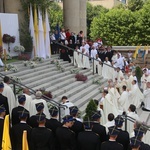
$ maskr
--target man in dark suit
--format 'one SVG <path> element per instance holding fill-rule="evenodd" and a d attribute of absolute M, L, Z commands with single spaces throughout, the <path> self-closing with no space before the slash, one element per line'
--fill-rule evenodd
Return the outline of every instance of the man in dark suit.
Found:
<path fill-rule="evenodd" d="M 33 128 L 38 127 L 37 116 L 38 115 L 41 113 L 43 113 L 44 108 L 44 104 L 41 102 L 42 103 L 37 103 L 36 106 L 37 114 L 30 117 L 29 120 L 28 124 Z"/>
<path fill-rule="evenodd" d="M 96 111 L 95 113 L 94 111 L 92 116 L 93 124 L 92 131 L 98 134 L 100 138 L 100 141 L 103 142 L 107 140 L 108 139 L 106 133 L 106 128 L 100 124 L 100 121 L 101 115 L 100 111 Z"/>
<path fill-rule="evenodd" d="M 9 114 L 9 110 L 8 101 L 7 97 L 3 96 L 2 94 L 4 87 L 4 85 L 1 81 L 0 86 L 0 105 L 4 105 L 4 106 L 6 110 L 6 115 Z"/>
<path fill-rule="evenodd" d="M 120 143 L 116 142 L 116 139 L 119 133 L 119 130 L 115 127 L 117 126 L 113 126 L 109 128 L 109 141 L 106 141 L 101 144 L 101 150 L 123 150 L 123 147 Z"/>
<path fill-rule="evenodd" d="M 25 95 L 19 95 L 18 98 L 19 106 L 12 109 L 12 125 L 18 124 L 20 121 L 19 117 L 19 113 L 17 112 L 23 111 L 25 108 L 24 107 L 26 99 Z M 30 111 L 26 110 L 28 112 L 27 121 L 28 123 L 29 116 L 29 112 Z"/>
<path fill-rule="evenodd" d="M 4 121 L 4 118 L 6 114 L 6 110 L 4 106 L 5 105 L 0 105 L 0 149 L 2 149 L 2 144 L 1 146 L 2 142 L 3 130 Z"/>
<path fill-rule="evenodd" d="M 115 124 L 119 132 L 119 133 L 116 140 L 117 142 L 123 145 L 124 149 L 125 150 L 129 149 L 128 148 L 129 142 L 130 144 L 129 133 L 127 131 L 123 131 L 122 128 L 124 120 L 123 119 L 119 114 L 115 119 Z"/>
<path fill-rule="evenodd" d="M 22 150 L 22 139 L 23 133 L 26 129 L 27 133 L 27 137 L 29 148 L 31 148 L 31 143 L 30 145 L 31 137 L 31 128 L 26 122 L 27 118 L 29 114 L 29 112 L 25 109 L 22 110 L 18 112 L 20 121 L 21 122 L 17 124 L 12 127 L 11 132 L 11 136 L 12 146 L 13 150 Z"/>
<path fill-rule="evenodd" d="M 72 127 L 70 129 L 76 133 L 76 137 L 77 139 L 78 134 L 83 131 L 84 131 L 84 126 L 82 122 L 77 118 L 78 112 L 79 111 L 77 106 L 73 106 L 69 108 L 70 110 L 70 114 L 74 119 L 74 123 Z"/>
<path fill-rule="evenodd" d="M 77 141 L 78 143 L 77 142 L 78 146 L 78 150 L 100 150 L 100 139 L 99 135 L 92 131 L 92 122 L 87 121 L 83 123 L 85 124 L 84 125 L 85 131 L 80 132 L 78 135 Z"/>
<path fill-rule="evenodd" d="M 130 146 L 131 148 L 129 149 L 134 150 L 140 150 L 141 148 L 141 141 L 134 137 L 130 139 Z M 146 150 L 145 148 L 144 150 Z"/>
<path fill-rule="evenodd" d="M 146 144 L 143 142 L 142 141 L 143 136 L 144 132 L 143 127 L 141 126 L 139 127 L 134 129 L 134 136 L 135 137 L 131 138 L 131 142 L 133 139 L 136 139 L 140 141 L 140 145 L 139 150 L 150 150 L 150 145 Z M 132 146 L 132 144 L 131 144 L 128 150 L 132 150 L 131 149 L 136 147 Z"/>
<path fill-rule="evenodd" d="M 57 128 L 62 126 L 62 123 L 57 120 L 58 116 L 58 108 L 54 106 L 52 107 L 51 107 L 49 111 L 51 116 L 51 119 L 47 119 L 46 122 L 46 127 L 52 130 L 55 136 L 56 133 L 56 130 Z"/>
<path fill-rule="evenodd" d="M 72 116 L 68 115 L 66 115 L 63 119 L 63 125 L 62 127 L 58 127 L 56 131 L 56 137 L 58 140 L 58 144 L 60 145 L 60 149 L 58 150 L 76 150 L 76 141 L 75 134 L 72 130 L 68 129 L 71 128 L 73 124 L 74 119 L 73 118 Z"/>
<path fill-rule="evenodd" d="M 38 126 L 37 128 L 33 128 L 31 134 L 31 140 L 32 146 L 32 150 L 54 150 L 53 134 L 51 130 L 46 128 L 45 126 L 46 120 L 46 115 L 42 113 L 38 114 L 37 117 Z"/>
<path fill-rule="evenodd" d="M 49 129 L 51 129 L 53 133 L 54 136 L 55 150 L 59 150 L 60 148 L 57 142 L 56 134 L 56 130 L 57 128 L 62 126 L 62 123 L 57 120 L 58 116 L 58 108 L 54 106 L 52 107 L 51 107 L 49 111 L 51 116 L 51 119 L 47 119 L 46 122 L 45 126 Z"/>

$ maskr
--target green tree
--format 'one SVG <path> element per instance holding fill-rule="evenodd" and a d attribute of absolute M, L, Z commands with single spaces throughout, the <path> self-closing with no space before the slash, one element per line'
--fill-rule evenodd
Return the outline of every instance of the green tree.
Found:
<path fill-rule="evenodd" d="M 57 24 L 58 23 L 61 28 L 63 25 L 63 12 L 62 8 L 57 4 L 59 3 L 54 2 L 53 1 L 49 7 L 49 18 L 50 22 L 51 30 L 54 30 Z"/>
<path fill-rule="evenodd" d="M 149 26 L 150 22 L 150 8 L 149 10 L 150 6 L 150 0 L 148 1 L 144 4 L 144 5 L 142 9 L 137 12 L 138 16 L 138 19 L 136 23 L 137 32 L 137 36 L 138 42 L 139 44 L 146 45 L 150 43 L 150 30 Z"/>
<path fill-rule="evenodd" d="M 97 107 L 93 99 L 91 99 L 87 106 L 86 111 L 85 109 L 86 114 L 84 118 L 84 120 L 86 120 L 87 122 L 88 119 L 91 120 L 91 117 L 94 111 L 95 112 L 97 109 Z"/>
<path fill-rule="evenodd" d="M 125 45 L 123 46 L 130 45 L 136 45 L 136 40 L 137 40 L 135 36 L 136 32 L 135 24 L 137 20 L 136 12 L 135 14 L 129 10 L 119 9 L 113 9 L 108 12 L 109 13 L 103 14 L 95 18 L 94 19 L 91 25 L 91 34 L 92 39 L 96 39 L 100 37 L 102 38 L 105 43 L 105 44 L 116 45 Z"/>
<path fill-rule="evenodd" d="M 144 1 L 142 0 L 129 0 L 128 5 L 129 6 L 127 6 L 129 10 L 133 11 L 137 11 L 141 9 L 143 7 L 144 3 Z"/>
<path fill-rule="evenodd" d="M 90 29 L 91 23 L 95 17 L 99 16 L 103 13 L 109 12 L 107 11 L 109 10 L 100 5 L 95 6 L 91 5 L 93 4 L 87 3 L 87 34 L 89 37 L 90 31 Z"/>

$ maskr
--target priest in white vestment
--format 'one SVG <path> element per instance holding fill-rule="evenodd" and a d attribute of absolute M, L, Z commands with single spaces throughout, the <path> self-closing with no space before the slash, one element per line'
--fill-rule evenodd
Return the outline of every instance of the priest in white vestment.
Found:
<path fill-rule="evenodd" d="M 120 95 L 117 89 L 116 90 L 116 86 L 115 88 L 114 85 L 110 87 L 109 86 L 108 92 L 111 96 L 113 100 L 113 102 L 117 110 L 118 110 L 118 100 L 120 97 Z M 120 114 L 119 110 L 118 113 Z M 113 84 L 112 82 L 111 84 Z"/>
<path fill-rule="evenodd" d="M 115 104 L 114 101 L 113 96 L 112 98 L 111 94 L 108 93 L 105 97 L 105 98 L 103 102 L 103 108 L 105 119 L 106 121 L 107 119 L 108 114 L 113 113 L 115 117 L 119 114 L 118 109 L 117 109 Z"/>
<path fill-rule="evenodd" d="M 117 74 L 117 82 L 121 82 L 121 77 L 124 77 L 123 73 L 120 69 L 118 66 L 116 70 L 117 72 L 116 76 Z"/>
<path fill-rule="evenodd" d="M 146 90 L 147 80 L 149 79 L 149 75 L 148 72 L 146 72 L 142 75 L 141 80 L 141 88 L 144 90 L 142 91 Z"/>
<path fill-rule="evenodd" d="M 122 55 L 118 53 L 117 55 L 118 57 L 116 62 L 115 65 L 121 69 L 123 69 L 123 58 L 120 56 Z"/>
<path fill-rule="evenodd" d="M 91 58 L 93 62 L 93 58 L 97 59 L 96 58 L 97 51 L 94 46 L 92 46 L 91 53 Z"/>
<path fill-rule="evenodd" d="M 130 99 L 129 103 L 135 105 L 137 109 L 138 108 L 139 108 L 141 103 L 144 98 L 144 96 L 142 92 L 140 90 L 135 80 L 133 80 L 132 83 L 133 87 L 132 85 L 132 88 L 129 92 L 129 101 Z"/>
<path fill-rule="evenodd" d="M 130 72 L 126 75 L 128 75 L 128 79 L 126 81 L 127 85 L 127 89 L 130 90 L 131 90 L 132 86 L 132 82 L 134 79 L 134 78 L 131 72 Z"/>
<path fill-rule="evenodd" d="M 147 87 L 144 91 L 143 93 L 144 95 L 144 102 L 145 106 L 144 104 L 144 110 L 150 111 L 150 82 L 147 82 Z"/>
<path fill-rule="evenodd" d="M 108 120 L 104 126 L 106 127 L 106 132 L 108 135 L 109 131 L 108 128 L 114 126 L 115 126 L 114 116 L 111 112 L 109 115 L 108 113 Z"/>
<path fill-rule="evenodd" d="M 136 109 L 135 105 L 132 105 L 132 103 L 129 107 L 127 114 L 127 116 L 128 116 L 132 118 L 136 120 L 134 121 L 139 121 L 139 117 L 136 113 Z M 130 135 L 133 131 L 134 127 L 134 123 L 128 120 L 127 121 L 127 130 Z"/>
<path fill-rule="evenodd" d="M 23 88 L 23 95 L 25 95 L 26 99 L 26 101 L 24 107 L 25 108 L 29 111 L 32 100 L 33 100 L 31 96 L 30 95 L 29 89 L 25 88 L 24 90 Z"/>
<path fill-rule="evenodd" d="M 127 112 L 129 107 L 129 94 L 127 90 L 126 92 L 126 86 L 124 86 L 126 85 L 122 86 L 122 91 L 123 91 L 119 99 L 118 98 L 118 103 L 119 111 L 120 109 L 123 113 L 123 111 Z"/>
<path fill-rule="evenodd" d="M 2 93 L 6 98 L 7 96 L 9 108 L 10 115 L 11 114 L 13 107 L 14 109 L 17 105 L 15 96 L 10 86 L 9 87 L 10 79 L 10 78 L 6 76 L 4 78 L 4 89 Z"/>
<path fill-rule="evenodd" d="M 67 115 L 70 115 L 70 109 L 69 108 L 73 106 L 74 106 L 74 104 L 68 100 L 67 96 L 63 96 L 61 100 L 62 100 L 61 104 L 64 105 L 64 108 L 61 108 L 61 118 L 62 118 Z"/>
<path fill-rule="evenodd" d="M 90 68 L 89 55 L 87 51 L 86 52 L 85 48 L 82 48 L 82 53 L 85 54 L 81 57 L 83 57 L 82 60 L 83 68 L 89 69 Z"/>
<path fill-rule="evenodd" d="M 94 60 L 94 73 L 99 73 L 98 74 L 98 75 L 102 75 L 102 71 L 101 60 L 98 56 L 98 54 L 96 54 L 96 60 Z M 96 71 L 97 69 L 97 72 Z"/>
<path fill-rule="evenodd" d="M 42 96 L 42 95 L 41 91 L 37 91 L 36 94 L 36 99 L 32 100 L 31 103 L 29 111 L 30 112 L 30 116 L 36 115 L 37 114 L 36 105 L 36 104 L 41 103 L 45 104 L 44 105 L 44 109 L 43 113 L 45 114 L 47 119 L 50 119 L 50 115 L 49 110 L 47 104 L 45 100 L 41 98 Z"/>
<path fill-rule="evenodd" d="M 82 62 L 82 51 L 79 50 L 77 45 L 76 48 L 74 52 L 74 63 L 78 68 L 82 68 L 83 67 Z"/>
<path fill-rule="evenodd" d="M 112 79 L 112 70 L 111 66 L 112 66 L 110 62 L 109 60 L 108 62 L 108 57 L 106 57 L 104 63 L 103 62 L 102 72 L 102 76 L 107 79 Z"/>
<path fill-rule="evenodd" d="M 117 82 L 116 87 L 117 88 L 119 89 L 119 93 L 122 94 L 123 90 L 122 87 L 125 86 L 126 86 L 126 81 L 123 76 L 121 77 L 120 78 L 120 82 Z"/>

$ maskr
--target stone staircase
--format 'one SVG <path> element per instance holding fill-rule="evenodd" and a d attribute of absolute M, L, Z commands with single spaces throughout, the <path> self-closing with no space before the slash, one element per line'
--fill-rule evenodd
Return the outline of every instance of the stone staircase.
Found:
<path fill-rule="evenodd" d="M 42 63 L 38 63 L 36 67 L 32 69 L 28 67 L 25 67 L 22 61 L 16 62 L 12 64 L 16 65 L 19 70 L 19 71 L 15 73 L 11 71 L 4 72 L 2 67 L 1 69 L 0 67 L 1 74 L 2 73 L 9 76 L 14 76 L 19 77 L 24 85 L 35 90 L 39 89 L 44 87 L 47 91 L 51 91 L 53 96 L 53 98 L 56 102 L 60 102 L 62 96 L 66 95 L 69 99 L 72 102 L 78 107 L 81 113 L 81 115 L 83 115 L 85 111 L 85 109 L 90 99 L 95 99 L 99 100 L 101 97 L 100 89 L 106 86 L 107 84 L 106 80 L 101 76 L 97 75 L 96 73 L 94 76 L 91 69 L 82 70 L 81 68 L 79 72 L 82 73 L 88 77 L 88 81 L 84 83 L 81 81 L 76 81 L 75 76 L 75 74 L 71 74 L 70 70 L 74 68 L 75 68 L 72 63 L 65 62 L 59 59 L 58 59 L 61 66 L 65 68 L 65 72 L 62 72 L 56 68 L 55 64 L 51 64 L 49 58 Z M 138 109 L 138 114 L 140 117 L 141 121 L 147 122 L 150 126 L 150 114 L 149 112 L 145 112 L 140 109 Z M 99 79 L 101 80 L 101 84 L 100 85 L 94 84 L 92 83 L 94 78 L 95 79 Z M 59 55 L 52 55 L 52 59 L 57 59 Z M 31 96 L 34 98 L 34 95 Z"/>
<path fill-rule="evenodd" d="M 74 105 L 78 106 L 80 111 L 81 111 L 81 114 L 84 114 L 85 109 L 89 100 L 92 99 L 100 99 L 101 97 L 100 88 L 106 85 L 107 81 L 97 74 L 93 75 L 92 70 L 90 69 L 82 70 L 81 68 L 79 72 L 82 73 L 88 77 L 88 79 L 85 83 L 81 81 L 76 81 L 75 76 L 75 74 L 71 74 L 70 70 L 74 68 L 75 68 L 72 63 L 65 62 L 59 59 L 58 59 L 61 66 L 65 67 L 65 71 L 63 72 L 57 69 L 55 64 L 51 64 L 49 58 L 42 63 L 38 63 L 36 67 L 32 69 L 29 67 L 24 66 L 23 62 L 21 61 L 13 63 L 12 64 L 16 65 L 19 70 L 20 71 L 13 73 L 15 72 L 10 71 L 4 72 L 2 69 L 1 72 L 2 73 L 9 76 L 15 76 L 20 78 L 22 82 L 21 83 L 32 89 L 36 90 L 44 87 L 47 91 L 51 91 L 53 96 L 53 99 L 58 102 L 60 102 L 62 96 L 66 95 L 69 99 L 70 101 L 74 103 Z M 101 85 L 93 84 L 92 85 L 93 79 L 101 79 Z M 59 55 L 52 55 L 52 59 L 57 59 Z M 31 96 L 34 98 L 34 95 Z"/>

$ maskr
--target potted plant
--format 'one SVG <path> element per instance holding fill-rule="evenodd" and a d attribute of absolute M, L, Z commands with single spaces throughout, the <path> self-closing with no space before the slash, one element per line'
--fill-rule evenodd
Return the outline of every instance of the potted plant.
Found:
<path fill-rule="evenodd" d="M 15 36 L 12 36 L 8 34 L 4 34 L 2 39 L 4 43 L 8 44 L 8 50 L 10 53 L 10 43 L 14 43 L 15 41 Z"/>
<path fill-rule="evenodd" d="M 25 51 L 25 48 L 21 45 L 16 46 L 14 47 L 14 51 L 20 53 L 20 54 Z"/>
<path fill-rule="evenodd" d="M 97 107 L 93 99 L 91 99 L 88 104 L 85 111 L 86 113 L 85 117 L 84 115 L 84 120 L 87 120 L 87 118 L 90 120 L 92 120 L 91 117 L 93 113 L 93 112 L 97 111 Z"/>

